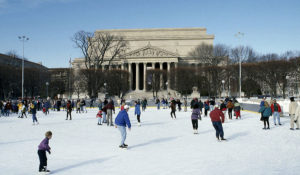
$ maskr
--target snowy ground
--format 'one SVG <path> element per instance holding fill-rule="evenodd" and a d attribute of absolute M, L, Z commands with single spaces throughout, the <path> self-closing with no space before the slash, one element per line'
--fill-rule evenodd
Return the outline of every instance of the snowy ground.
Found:
<path fill-rule="evenodd" d="M 247 112 L 242 112 L 242 120 L 234 120 L 227 122 L 223 125 L 227 142 L 216 142 L 215 132 L 208 117 L 199 122 L 199 134 L 194 136 L 190 119 L 191 112 L 177 112 L 177 120 L 172 120 L 169 115 L 169 109 L 157 111 L 154 107 L 141 114 L 142 124 L 141 128 L 137 126 L 136 118 L 133 114 L 134 109 L 130 109 L 129 113 L 133 126 L 128 135 L 126 142 L 129 146 L 129 150 L 122 150 L 118 148 L 120 137 L 119 131 L 113 127 L 103 126 L 97 126 L 96 109 L 90 109 L 87 114 L 73 114 L 73 121 L 65 121 L 65 112 L 54 112 L 50 111 L 50 115 L 45 117 L 42 113 L 38 113 L 38 118 L 40 125 L 33 126 L 30 119 L 19 119 L 15 117 L 0 117 L 0 175 L 28 175 L 37 174 L 38 166 L 37 146 L 44 137 L 44 133 L 50 129 L 53 133 L 53 138 L 49 141 L 52 149 L 52 154 L 48 156 L 48 168 L 52 170 L 52 174 L 63 175 L 93 175 L 98 174 L 111 175 L 128 174 L 147 175 L 163 174 L 161 175 L 187 174 L 191 175 L 196 174 L 234 174 L 238 175 L 245 174 L 257 175 L 264 174 L 282 174 L 287 175 L 300 173 L 300 131 L 289 131 L 289 118 L 282 118 L 283 126 L 274 126 L 271 121 L 271 130 L 262 130 L 263 123 L 259 121 L 259 114 Z"/>

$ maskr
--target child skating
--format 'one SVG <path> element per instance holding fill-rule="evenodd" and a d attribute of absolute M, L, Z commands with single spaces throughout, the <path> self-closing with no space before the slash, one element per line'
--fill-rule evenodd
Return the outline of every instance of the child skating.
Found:
<path fill-rule="evenodd" d="M 137 115 L 138 126 L 141 126 L 140 119 L 141 112 L 140 107 L 140 102 L 139 104 L 136 100 L 135 103 L 135 115 Z"/>
<path fill-rule="evenodd" d="M 201 115 L 201 114 L 198 103 L 197 102 L 194 106 L 191 117 L 192 124 L 194 132 L 194 134 L 198 134 L 198 119 L 200 119 Z"/>
<path fill-rule="evenodd" d="M 102 110 L 99 110 L 96 116 L 97 119 L 98 117 L 98 125 L 102 125 Z"/>
<path fill-rule="evenodd" d="M 38 150 L 38 154 L 40 162 L 39 168 L 39 172 L 48 174 L 49 172 L 50 174 L 50 170 L 47 169 L 47 160 L 46 151 L 50 154 L 51 154 L 50 150 L 52 149 L 49 146 L 49 141 L 52 137 L 52 133 L 51 131 L 47 131 L 45 134 L 45 140 L 44 138 L 40 144 L 39 143 Z"/>

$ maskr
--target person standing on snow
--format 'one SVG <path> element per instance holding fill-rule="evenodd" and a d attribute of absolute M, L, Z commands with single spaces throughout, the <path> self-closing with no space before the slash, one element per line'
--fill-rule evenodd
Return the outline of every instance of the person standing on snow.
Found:
<path fill-rule="evenodd" d="M 130 107 L 127 105 L 125 105 L 124 108 L 124 110 L 120 111 L 116 118 L 115 119 L 115 127 L 118 128 L 121 134 L 121 142 L 119 146 L 119 148 L 127 148 L 128 146 L 125 142 L 127 133 L 126 131 L 126 127 L 127 125 L 129 132 L 131 129 L 131 125 L 130 120 L 128 115 L 128 111 Z"/>
<path fill-rule="evenodd" d="M 222 125 L 223 122 L 224 124 L 224 115 L 222 111 L 218 108 L 218 105 L 215 105 L 215 109 L 214 110 L 210 112 L 210 116 L 212 123 L 212 124 L 216 131 L 216 136 L 217 140 L 227 140 L 224 137 L 224 133 Z"/>
<path fill-rule="evenodd" d="M 39 168 L 39 172 L 49 172 L 51 171 L 47 169 L 47 160 L 46 151 L 50 154 L 51 154 L 50 150 L 52 149 L 49 146 L 49 141 L 52 137 L 52 133 L 51 131 L 47 131 L 45 134 L 45 140 L 44 138 L 40 144 L 39 143 L 38 150 L 38 154 L 40 162 Z"/>
<path fill-rule="evenodd" d="M 66 109 L 67 113 L 66 120 L 68 120 L 68 116 L 70 116 L 70 120 L 72 120 L 72 116 L 71 115 L 72 111 L 72 107 L 71 102 L 69 99 L 66 105 Z"/>

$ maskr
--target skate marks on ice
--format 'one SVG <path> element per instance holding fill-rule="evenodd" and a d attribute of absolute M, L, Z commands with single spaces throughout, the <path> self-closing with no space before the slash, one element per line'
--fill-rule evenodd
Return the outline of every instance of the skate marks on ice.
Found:
<path fill-rule="evenodd" d="M 176 139 L 180 137 L 166 137 L 164 138 L 160 138 L 151 140 L 147 142 L 131 146 L 130 147 L 130 148 L 128 147 L 127 149 L 131 149 L 145 146 L 156 143 L 159 143 L 171 141 Z"/>
<path fill-rule="evenodd" d="M 228 136 L 228 139 L 225 135 L 225 137 L 228 141 L 229 139 L 232 140 L 237 139 L 235 138 L 243 137 L 249 135 L 249 132 L 243 131 L 245 132 L 239 132 Z"/>
<path fill-rule="evenodd" d="M 1 145 L 12 144 L 22 143 L 29 142 L 37 141 L 40 139 L 29 139 L 27 140 L 21 140 L 6 142 L 0 142 L 0 147 Z"/>
<path fill-rule="evenodd" d="M 70 170 L 71 169 L 87 165 L 92 164 L 99 164 L 105 161 L 107 161 L 113 158 L 114 157 L 116 156 L 110 156 L 112 157 L 102 158 L 89 160 L 81 162 L 79 162 L 75 164 L 69 165 L 61 168 L 55 169 L 51 171 L 51 174 L 54 174 Z"/>

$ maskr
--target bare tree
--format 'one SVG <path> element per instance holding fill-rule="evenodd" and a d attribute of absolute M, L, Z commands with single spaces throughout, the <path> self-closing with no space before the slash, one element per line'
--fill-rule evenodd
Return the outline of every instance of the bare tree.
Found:
<path fill-rule="evenodd" d="M 103 84 L 98 84 L 98 77 L 93 76 L 92 74 L 96 73 L 98 69 L 100 69 L 101 65 L 106 61 L 108 62 L 108 65 L 110 65 L 112 61 L 124 53 L 127 48 L 127 43 L 122 36 L 118 36 L 103 32 L 98 32 L 94 34 L 89 32 L 81 31 L 75 33 L 72 39 L 76 47 L 80 49 L 83 54 L 85 61 L 85 68 L 88 70 L 92 70 L 94 71 L 89 71 L 85 74 L 88 82 L 88 86 L 93 85 L 92 81 L 96 82 L 94 87 L 88 87 L 88 93 L 90 97 L 97 96 L 98 92 Z"/>
<path fill-rule="evenodd" d="M 232 49 L 231 48 L 230 56 L 232 63 L 238 63 L 241 58 L 241 63 L 248 62 L 256 62 L 257 60 L 257 55 L 255 51 L 249 46 L 238 46 Z"/>

